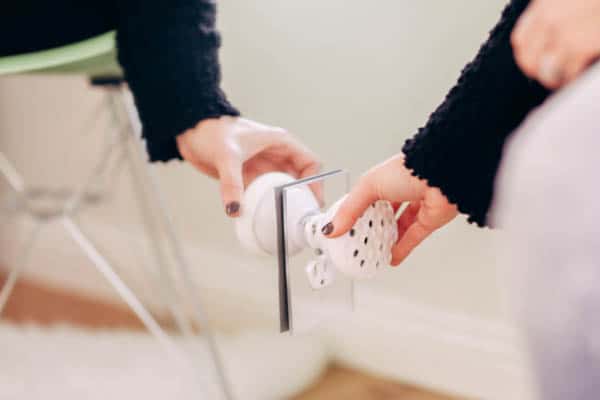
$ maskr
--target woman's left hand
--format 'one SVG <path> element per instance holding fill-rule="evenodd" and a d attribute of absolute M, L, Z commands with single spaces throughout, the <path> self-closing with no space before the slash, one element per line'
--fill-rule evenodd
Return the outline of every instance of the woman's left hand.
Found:
<path fill-rule="evenodd" d="M 285 172 L 297 178 L 304 178 L 318 173 L 320 166 L 317 157 L 295 137 L 284 129 L 263 124 L 240 117 L 223 116 L 219 118 L 210 118 L 201 121 L 194 127 L 177 136 L 177 146 L 183 158 L 203 173 L 220 180 L 221 195 L 225 212 L 231 217 L 240 216 L 242 195 L 246 186 L 258 176 L 273 171 Z M 310 186 L 318 200 L 322 202 L 322 184 L 313 182 Z"/>
<path fill-rule="evenodd" d="M 592 63 L 600 57 L 600 0 L 532 0 L 526 11 L 520 18 L 512 33 L 511 40 L 517 64 L 527 76 L 537 80 L 549 89 L 556 89 L 574 80 Z"/>
<path fill-rule="evenodd" d="M 397 221 L 399 239 L 392 248 L 392 258 L 391 265 L 398 265 L 425 239 L 432 233 L 452 220 L 458 213 L 456 206 L 449 203 L 447 199 L 438 188 L 428 186 L 426 182 L 412 175 L 411 171 L 405 167 L 403 154 L 399 154 L 370 169 L 365 173 L 354 187 L 340 206 L 332 221 L 327 224 L 322 228 L 322 232 L 329 237 L 335 238 L 349 231 L 357 220 L 372 203 L 378 200 L 387 200 L 391 202 L 395 209 L 403 202 L 410 202 Z"/>

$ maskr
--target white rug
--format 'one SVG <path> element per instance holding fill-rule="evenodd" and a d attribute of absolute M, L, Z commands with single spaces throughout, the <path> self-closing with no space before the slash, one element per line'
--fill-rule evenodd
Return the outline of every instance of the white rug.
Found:
<path fill-rule="evenodd" d="M 0 322 L 0 399 L 17 399 L 30 400 L 39 399 L 76 400 L 138 399 L 142 400 L 161 399 L 217 399 L 212 372 L 204 342 L 200 339 L 199 352 L 203 355 L 199 372 L 169 358 L 151 337 L 142 333 L 119 331 L 88 331 L 66 326 L 52 328 L 26 327 Z M 287 399 L 315 381 L 325 367 L 328 357 L 321 340 L 309 337 L 295 337 L 255 332 L 228 336 L 220 336 L 218 340 L 236 400 L 252 400 Z M 199 395 L 197 390 L 200 385 L 204 393 Z"/>

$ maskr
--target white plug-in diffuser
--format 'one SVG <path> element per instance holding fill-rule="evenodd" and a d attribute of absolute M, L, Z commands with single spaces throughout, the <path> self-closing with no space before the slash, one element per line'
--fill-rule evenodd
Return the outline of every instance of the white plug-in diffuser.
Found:
<path fill-rule="evenodd" d="M 331 221 L 343 199 L 339 200 L 325 212 L 320 211 L 318 201 L 306 185 L 297 185 L 286 190 L 285 213 L 286 254 L 292 255 L 307 247 L 314 249 L 316 256 L 306 267 L 307 278 L 314 289 L 325 287 L 334 280 L 334 269 L 355 278 L 366 278 L 371 277 L 391 260 L 391 248 L 398 238 L 397 226 L 393 208 L 388 201 L 377 201 L 370 206 L 349 232 L 338 238 L 330 239 L 323 235 L 321 231 L 322 226 Z M 269 173 L 256 178 L 245 192 L 242 204 L 242 216 L 236 220 L 236 229 L 238 238 L 245 247 L 257 253 L 276 255 L 278 251 L 277 210 L 274 188 L 296 182 L 292 176 L 282 173 Z"/>

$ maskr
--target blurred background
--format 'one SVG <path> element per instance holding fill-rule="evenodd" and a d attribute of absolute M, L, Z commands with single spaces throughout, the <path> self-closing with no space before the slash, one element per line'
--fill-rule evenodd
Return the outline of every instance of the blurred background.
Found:
<path fill-rule="evenodd" d="M 251 367 L 232 373 L 232 384 L 244 393 L 241 398 L 286 398 L 308 393 L 328 378 L 329 386 L 319 398 L 350 398 L 348 386 L 363 399 L 436 399 L 434 391 L 458 398 L 521 399 L 530 398 L 528 370 L 518 339 L 505 310 L 494 245 L 498 233 L 468 225 L 462 217 L 434 235 L 397 269 L 388 269 L 370 281 L 356 285 L 357 312 L 351 317 L 326 322 L 308 336 L 277 339 L 277 277 L 274 260 L 249 256 L 237 242 L 232 224 L 222 212 L 216 183 L 181 162 L 153 165 L 211 320 L 225 347 L 238 340 L 226 360 Z M 224 39 L 221 54 L 225 90 L 233 104 L 250 118 L 286 128 L 303 139 L 323 159 L 325 169 L 346 168 L 354 179 L 372 165 L 398 152 L 407 138 L 413 135 L 443 98 L 494 25 L 505 2 L 500 0 L 410 1 L 384 0 L 373 3 L 336 0 L 321 1 L 221 0 L 219 25 Z M 89 117 L 102 103 L 101 91 L 90 86 L 85 76 L 13 76 L 0 78 L 0 147 L 30 182 L 64 187 L 84 179 L 109 127 L 105 117 L 90 123 Z M 25 290 L 50 291 L 42 300 L 50 310 L 52 301 L 61 301 L 58 311 L 69 309 L 95 327 L 93 312 L 118 316 L 119 299 L 56 225 L 44 229 L 24 274 Z M 138 253 L 131 248 L 141 234 L 137 206 L 125 175 L 115 180 L 109 205 L 93 209 L 82 218 L 82 225 L 117 262 L 122 273 L 145 301 L 152 304 L 157 293 L 146 290 L 138 277 Z M 0 265 L 6 272 L 31 225 L 26 220 L 1 224 Z M 23 323 L 36 318 L 17 312 L 33 297 L 25 295 L 10 303 L 14 321 Z M 40 348 L 48 337 L 29 325 L 31 338 Z M 73 298 L 88 305 L 105 304 L 109 308 L 81 312 Z M 3 323 L 6 340 L 25 341 Z M 141 336 L 129 350 L 148 353 Z M 64 327 L 66 335 L 81 335 Z M 366 389 L 355 385 L 364 378 Z M 62 357 L 70 358 L 68 344 Z M 161 362 L 159 356 L 146 362 Z M 1 368 L 11 368 L 6 359 Z M 128 329 L 137 324 L 122 323 Z"/>

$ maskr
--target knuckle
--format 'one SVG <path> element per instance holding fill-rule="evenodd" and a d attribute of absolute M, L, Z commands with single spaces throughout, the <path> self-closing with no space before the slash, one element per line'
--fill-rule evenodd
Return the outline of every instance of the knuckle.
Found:
<path fill-rule="evenodd" d="M 362 192 L 371 190 L 373 186 L 372 182 L 374 178 L 372 173 L 368 172 L 364 174 L 358 179 L 356 186 L 357 190 L 359 190 Z"/>
<path fill-rule="evenodd" d="M 292 136 L 290 132 L 286 129 L 281 127 L 271 127 L 270 129 L 271 133 L 276 135 L 279 136 Z"/>
<path fill-rule="evenodd" d="M 217 164 L 222 164 L 224 160 L 230 159 L 235 152 L 236 152 L 235 147 L 233 142 L 227 141 L 223 141 L 218 143 L 217 143 L 214 149 L 213 157 Z"/>
<path fill-rule="evenodd" d="M 288 147 L 289 148 L 296 148 L 299 146 L 297 140 L 293 134 L 283 128 L 275 127 L 263 132 L 264 137 L 266 141 L 272 144 L 280 144 Z"/>
<path fill-rule="evenodd" d="M 320 171 L 322 169 L 323 165 L 323 163 L 319 160 L 315 158 L 314 157 L 312 164 L 311 163 L 312 168 L 316 171 Z"/>

